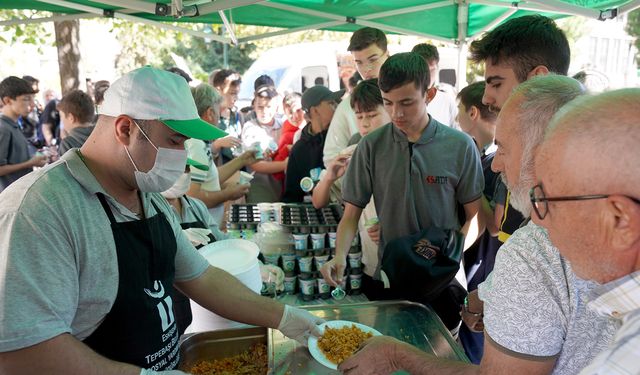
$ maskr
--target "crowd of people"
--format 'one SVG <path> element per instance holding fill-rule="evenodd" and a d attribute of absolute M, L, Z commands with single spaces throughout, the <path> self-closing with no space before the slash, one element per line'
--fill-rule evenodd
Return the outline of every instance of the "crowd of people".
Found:
<path fill-rule="evenodd" d="M 76 90 L 42 104 L 35 100 L 39 83 L 34 77 L 8 77 L 0 82 L 0 227 L 0 282 L 1 287 L 0 373 L 108 373 L 131 374 L 176 373 L 178 338 L 191 322 L 190 299 L 218 314 L 241 322 L 280 329 L 285 335 L 303 343 L 322 320 L 301 309 L 256 295 L 225 272 L 211 266 L 193 249 L 227 237 L 224 211 L 231 202 L 307 202 L 319 209 L 335 202 L 345 208 L 337 230 L 335 254 L 319 271 L 331 286 L 341 285 L 347 268 L 347 255 L 357 235 L 361 239 L 363 269 L 362 290 L 369 300 L 405 299 L 431 306 L 463 347 L 471 363 L 439 359 L 391 336 L 373 337 L 338 367 L 345 374 L 391 373 L 402 369 L 414 374 L 436 373 L 635 374 L 640 373 L 640 198 L 636 170 L 640 90 L 633 88 L 590 94 L 579 80 L 567 77 L 571 53 L 566 36 L 549 17 L 531 15 L 508 20 L 469 45 L 470 59 L 485 66 L 485 79 L 462 88 L 455 96 L 438 84 L 438 48 L 420 43 L 409 52 L 390 55 L 384 32 L 367 26 L 353 33 L 348 47 L 358 69 L 354 84 L 337 93 L 320 84 L 301 92 L 278 93 L 274 80 L 264 74 L 254 81 L 254 98 L 249 108 L 235 107 L 242 76 L 231 68 L 212 71 L 208 82 L 190 86 L 192 78 L 178 68 L 162 70 L 144 66 L 112 82 L 97 81 L 88 92 Z M 446 269 L 434 263 L 445 256 L 452 261 Z"/>

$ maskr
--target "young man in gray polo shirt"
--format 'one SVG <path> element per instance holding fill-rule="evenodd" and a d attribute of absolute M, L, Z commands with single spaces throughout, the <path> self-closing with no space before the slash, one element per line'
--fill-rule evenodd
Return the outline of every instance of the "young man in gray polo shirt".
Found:
<path fill-rule="evenodd" d="M 0 192 L 16 180 L 30 172 L 34 166 L 42 167 L 46 162 L 46 157 L 41 155 L 34 156 L 30 154 L 27 140 L 23 134 L 18 123 L 18 118 L 28 116 L 34 104 L 34 96 L 35 92 L 28 82 L 15 76 L 11 76 L 0 82 L 0 100 L 2 100 L 2 113 L 0 117 Z"/>
<path fill-rule="evenodd" d="M 479 210 L 484 182 L 479 156 L 472 139 L 463 133 L 441 124 L 427 113 L 429 74 L 425 61 L 416 53 L 402 53 L 390 57 L 381 67 L 379 82 L 385 108 L 391 117 L 392 122 L 365 136 L 361 141 L 352 158 L 343 183 L 343 197 L 345 204 L 345 212 L 338 228 L 336 256 L 322 268 L 322 274 L 332 286 L 340 283 L 346 264 L 346 255 L 357 230 L 358 219 L 369 200 L 373 197 L 380 221 L 381 233 L 378 253 L 381 259 L 385 244 L 397 238 L 413 234 L 433 226 L 444 229 L 460 229 L 466 234 Z M 458 221 L 457 204 L 463 205 L 466 219 L 464 226 Z M 473 243 L 477 234 L 472 234 L 469 243 Z M 373 278 L 380 278 L 379 268 Z"/>

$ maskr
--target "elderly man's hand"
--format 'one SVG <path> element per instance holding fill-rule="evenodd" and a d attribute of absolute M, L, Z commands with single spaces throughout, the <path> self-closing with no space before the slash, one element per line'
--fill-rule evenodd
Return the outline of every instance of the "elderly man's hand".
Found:
<path fill-rule="evenodd" d="M 307 342 L 310 335 L 318 336 L 319 337 L 322 333 L 317 326 L 325 322 L 324 320 L 315 316 L 306 310 L 290 306 L 291 305 L 285 305 L 284 313 L 279 324 L 278 329 L 286 336 L 297 341 L 303 346 L 307 346 Z"/>
<path fill-rule="evenodd" d="M 367 340 L 362 344 L 360 349 L 353 355 L 340 364 L 338 368 L 343 374 L 354 375 L 380 375 L 392 373 L 401 369 L 400 365 L 397 361 L 397 351 L 400 346 L 405 345 L 396 339 L 388 336 L 376 336 Z"/>

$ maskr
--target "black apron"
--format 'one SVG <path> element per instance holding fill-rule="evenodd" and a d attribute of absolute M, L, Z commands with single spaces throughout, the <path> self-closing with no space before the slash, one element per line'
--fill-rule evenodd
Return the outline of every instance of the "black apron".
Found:
<path fill-rule="evenodd" d="M 115 241 L 119 276 L 117 296 L 111 310 L 100 325 L 84 342 L 98 353 L 110 359 L 154 370 L 168 370 L 176 368 L 180 358 L 178 341 L 179 337 L 174 315 L 172 298 L 175 269 L 176 241 L 173 230 L 169 222 L 156 205 L 152 202 L 157 214 L 150 218 L 127 222 L 117 223 L 103 193 L 97 195 L 110 222 Z"/>
<path fill-rule="evenodd" d="M 183 229 L 195 228 L 208 229 L 207 221 L 203 218 L 198 218 L 195 210 L 191 210 L 196 218 L 194 222 L 182 223 L 180 224 Z M 209 240 L 208 244 L 215 242 L 216 240 L 212 233 L 208 234 Z M 184 197 L 186 202 L 192 207 L 192 205 L 188 197 L 185 195 Z M 196 246 L 196 249 L 199 249 L 205 245 Z"/>
<path fill-rule="evenodd" d="M 179 333 L 181 336 L 192 322 L 192 311 L 190 305 L 190 299 L 186 296 L 177 290 L 174 290 L 172 296 L 174 304 L 174 311 Z M 204 218 L 198 218 L 195 214 L 196 210 L 192 210 L 196 218 L 194 222 L 182 223 L 180 224 L 182 229 L 196 228 L 209 229 Z M 209 243 L 215 242 L 215 237 L 211 234 L 209 234 Z M 185 194 L 184 199 L 192 207 L 191 203 Z M 195 247 L 196 249 L 200 248 L 205 245 L 200 245 Z"/>

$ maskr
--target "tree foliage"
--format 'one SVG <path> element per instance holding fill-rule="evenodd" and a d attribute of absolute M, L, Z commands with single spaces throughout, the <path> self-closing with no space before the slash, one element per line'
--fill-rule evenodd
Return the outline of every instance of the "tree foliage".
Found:
<path fill-rule="evenodd" d="M 10 45 L 18 43 L 24 43 L 36 45 L 39 48 L 44 45 L 54 45 L 55 41 L 50 29 L 46 27 L 44 23 L 35 23 L 33 24 L 23 24 L 7 26 L 2 27 L 2 34 L 0 34 L 0 44 L 6 44 Z M 50 17 L 52 14 L 48 12 L 39 12 L 27 10 L 2 9 L 0 12 L 0 20 L 22 20 L 46 17 Z"/>
<path fill-rule="evenodd" d="M 636 59 L 640 60 L 640 9 L 636 9 L 628 14 L 627 24 L 626 28 L 626 32 L 631 36 L 635 38 L 634 44 L 637 52 Z"/>
<path fill-rule="evenodd" d="M 161 66 L 165 57 L 169 55 L 174 44 L 183 37 L 183 34 L 168 30 L 140 23 L 134 23 L 118 19 L 107 21 L 112 23 L 113 28 L 111 30 L 122 47 L 120 53 L 116 56 L 115 63 L 116 70 L 122 74 L 145 65 Z"/>

